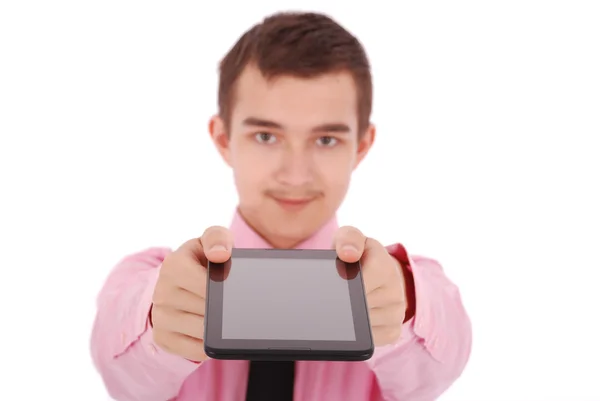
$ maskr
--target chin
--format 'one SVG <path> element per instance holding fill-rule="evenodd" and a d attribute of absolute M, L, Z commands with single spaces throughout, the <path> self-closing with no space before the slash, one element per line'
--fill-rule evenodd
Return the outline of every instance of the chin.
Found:
<path fill-rule="evenodd" d="M 302 234 L 286 232 L 277 232 L 272 234 L 270 241 L 275 248 L 284 249 L 289 249 L 297 247 L 301 243 L 307 239 L 311 234 Z"/>
<path fill-rule="evenodd" d="M 271 232 L 279 237 L 283 238 L 292 239 L 297 239 L 301 240 L 311 235 L 316 229 L 306 224 L 298 224 L 301 222 L 295 221 L 286 221 L 280 220 L 278 221 L 272 221 L 271 224 L 272 229 Z"/>
<path fill-rule="evenodd" d="M 298 243 L 303 241 L 315 234 L 322 226 L 325 222 L 318 220 L 309 221 L 305 216 L 296 216 L 292 219 L 280 219 L 276 221 L 275 220 L 271 221 L 272 235 L 288 243 Z"/>

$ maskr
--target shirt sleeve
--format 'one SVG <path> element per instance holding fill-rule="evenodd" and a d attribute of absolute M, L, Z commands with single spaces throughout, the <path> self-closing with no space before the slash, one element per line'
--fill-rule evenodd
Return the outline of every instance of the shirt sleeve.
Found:
<path fill-rule="evenodd" d="M 414 316 L 404 324 L 401 337 L 397 343 L 377 348 L 373 357 L 367 362 L 375 374 L 384 400 L 389 401 L 431 401 L 442 395 L 462 374 L 470 356 L 472 344 L 472 329 L 470 320 L 462 302 L 458 288 L 446 277 L 440 264 L 429 258 L 409 256 L 402 245 L 398 244 L 387 247 L 388 251 L 411 273 L 414 280 L 416 303 L 416 310 Z"/>
<path fill-rule="evenodd" d="M 145 251 L 127 256 L 117 264 L 109 275 L 97 298 L 97 312 L 91 335 L 91 353 L 94 364 L 101 377 L 110 396 L 117 401 L 166 401 L 177 396 L 185 380 L 200 365 L 161 350 L 153 341 L 152 329 L 149 323 L 149 314 L 155 284 L 163 261 L 169 250 L 162 248 L 152 248 Z"/>

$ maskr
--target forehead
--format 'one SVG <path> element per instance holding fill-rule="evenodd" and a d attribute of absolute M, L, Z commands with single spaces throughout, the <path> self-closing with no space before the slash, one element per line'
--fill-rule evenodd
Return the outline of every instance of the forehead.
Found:
<path fill-rule="evenodd" d="M 250 116 L 276 121 L 287 126 L 291 126 L 301 129 L 332 122 L 348 124 L 354 132 L 357 128 L 357 97 L 355 83 L 350 73 L 344 72 L 331 73 L 309 78 L 303 78 L 286 75 L 266 79 L 257 68 L 249 66 L 244 71 L 237 82 L 232 107 L 232 123 L 235 125 Z"/>

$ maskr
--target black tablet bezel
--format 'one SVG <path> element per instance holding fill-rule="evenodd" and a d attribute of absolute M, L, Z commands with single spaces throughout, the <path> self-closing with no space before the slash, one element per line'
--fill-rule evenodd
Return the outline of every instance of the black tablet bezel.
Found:
<path fill-rule="evenodd" d="M 339 259 L 335 250 L 260 249 L 233 248 L 231 259 L 224 263 L 208 263 L 204 345 L 205 351 L 208 356 L 215 359 L 291 360 L 334 360 L 355 361 L 368 360 L 373 354 L 374 348 L 360 262 L 346 263 Z M 261 340 L 222 339 L 223 282 L 231 266 L 231 261 L 238 257 L 262 259 L 270 258 L 311 259 L 329 259 L 343 268 L 347 279 L 355 331 L 356 341 Z"/>

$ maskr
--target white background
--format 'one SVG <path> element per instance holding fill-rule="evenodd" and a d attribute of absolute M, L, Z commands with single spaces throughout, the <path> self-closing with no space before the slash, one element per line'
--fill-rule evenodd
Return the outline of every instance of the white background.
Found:
<path fill-rule="evenodd" d="M 598 289 L 600 261 L 600 14 L 595 1 L 522 1 L 369 2 L 274 1 L 234 2 L 164 1 L 2 1 L 0 5 L 0 242 L 2 265 L 0 284 L 0 400 L 107 400 L 89 355 L 89 335 L 95 311 L 95 296 L 111 268 L 122 256 L 154 245 L 174 247 L 213 224 L 228 225 L 237 200 L 228 171 L 209 141 L 206 121 L 216 109 L 216 64 L 242 32 L 268 13 L 288 9 L 326 10 L 361 38 L 372 59 L 376 91 L 374 119 L 380 131 L 375 147 L 356 174 L 351 192 L 339 215 L 341 224 L 351 224 L 386 243 L 402 241 L 411 252 L 436 257 L 459 287 L 474 324 L 474 352 L 464 376 L 442 397 L 443 401 L 600 400 L 600 293 Z"/>

